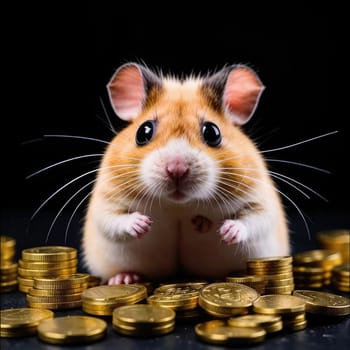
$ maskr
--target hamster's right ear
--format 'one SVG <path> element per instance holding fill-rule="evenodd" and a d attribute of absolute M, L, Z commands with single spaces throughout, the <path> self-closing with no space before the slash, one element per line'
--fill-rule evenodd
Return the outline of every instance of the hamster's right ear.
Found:
<path fill-rule="evenodd" d="M 108 92 L 110 101 L 115 112 L 120 118 L 126 121 L 131 121 L 136 118 L 147 103 L 148 98 L 153 89 L 160 89 L 162 85 L 162 82 L 160 78 L 144 66 L 134 63 L 128 63 L 121 66 L 115 73 L 107 85 Z"/>

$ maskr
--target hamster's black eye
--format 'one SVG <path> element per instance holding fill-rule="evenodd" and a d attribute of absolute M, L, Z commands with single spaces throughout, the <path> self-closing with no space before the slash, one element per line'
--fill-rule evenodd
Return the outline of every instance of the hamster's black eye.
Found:
<path fill-rule="evenodd" d="M 149 120 L 141 124 L 136 133 L 136 138 L 135 136 L 136 143 L 137 145 L 142 146 L 147 144 L 150 142 L 154 135 L 156 126 L 156 122 L 152 120 Z"/>
<path fill-rule="evenodd" d="M 204 122 L 202 125 L 202 131 L 201 129 L 203 139 L 206 144 L 211 147 L 216 147 L 220 146 L 222 140 L 221 133 L 219 127 L 215 124 L 211 122 Z"/>

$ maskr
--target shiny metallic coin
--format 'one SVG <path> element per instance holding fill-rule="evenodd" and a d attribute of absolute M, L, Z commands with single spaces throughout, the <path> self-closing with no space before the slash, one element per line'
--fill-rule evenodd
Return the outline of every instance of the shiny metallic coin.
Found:
<path fill-rule="evenodd" d="M 0 337 L 18 337 L 32 335 L 36 334 L 37 327 L 41 321 L 48 319 L 52 319 L 54 317 L 54 313 L 49 310 L 39 310 L 28 308 L 13 308 L 13 309 L 0 310 Z"/>
<path fill-rule="evenodd" d="M 86 316 L 68 316 L 64 317 L 60 317 L 41 322 L 38 327 L 38 336 L 42 341 L 53 344 L 80 344 L 93 342 L 103 338 L 105 336 L 107 329 L 107 323 L 103 320 L 94 317 Z"/>
<path fill-rule="evenodd" d="M 330 316 L 345 316 L 350 314 L 350 299 L 344 297 L 336 294 L 318 291 L 306 290 L 294 290 L 293 295 L 301 299 L 305 300 L 306 306 L 306 311 L 310 313 L 315 314 Z"/>
<path fill-rule="evenodd" d="M 56 262 L 74 259 L 78 258 L 77 257 L 77 249 L 71 247 L 63 246 L 42 246 L 38 247 L 30 248 L 22 250 L 22 260 L 31 261 L 52 262 Z"/>
<path fill-rule="evenodd" d="M 306 301 L 296 296 L 290 295 L 264 295 L 259 297 L 256 301 L 253 302 L 253 308 L 254 312 L 264 314 L 274 314 L 272 315 L 281 314 L 291 313 L 304 312 L 305 308 Z"/>
<path fill-rule="evenodd" d="M 207 343 L 225 345 L 248 345 L 260 343 L 265 340 L 266 332 L 263 328 L 245 327 L 233 327 L 228 325 L 225 321 L 218 320 L 215 320 L 197 324 L 195 327 L 195 333 L 198 338 L 202 341 Z"/>

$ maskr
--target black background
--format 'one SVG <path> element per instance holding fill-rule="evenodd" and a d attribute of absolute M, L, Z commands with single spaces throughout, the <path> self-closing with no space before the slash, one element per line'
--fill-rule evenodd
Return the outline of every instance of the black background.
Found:
<path fill-rule="evenodd" d="M 349 212 L 347 164 L 349 160 L 346 123 L 348 117 L 345 74 L 347 70 L 343 56 L 345 45 L 342 9 L 289 5 L 268 8 L 247 3 L 239 8 L 236 3 L 219 2 L 190 9 L 189 5 L 173 2 L 152 8 L 131 3 L 129 7 L 118 2 L 89 1 L 74 9 L 67 5 L 39 4 L 14 4 L 3 13 L 10 20 L 2 32 L 3 42 L 2 56 L 5 62 L 2 66 L 4 95 L 1 123 L 2 127 L 2 234 L 13 234 L 8 216 L 22 211 L 26 222 L 43 200 L 74 177 L 95 168 L 98 158 L 90 158 L 60 166 L 27 180 L 26 176 L 50 164 L 68 158 L 90 153 L 102 153 L 105 145 L 82 140 L 42 138 L 46 134 L 80 135 L 109 141 L 114 134 L 108 129 L 107 114 L 117 129 L 120 124 L 108 104 L 105 85 L 118 66 L 128 61 L 144 62 L 152 68 L 160 68 L 166 73 L 185 74 L 212 71 L 226 64 L 246 63 L 257 71 L 266 88 L 254 117 L 245 128 L 263 150 L 283 146 L 337 130 L 337 134 L 286 150 L 265 154 L 270 157 L 304 163 L 329 170 L 331 175 L 296 166 L 276 163 L 270 164 L 272 169 L 294 178 L 315 190 L 328 199 L 326 203 L 311 193 L 311 199 L 307 200 L 294 189 L 280 183 L 278 187 L 291 198 L 306 215 L 315 212 Z M 53 198 L 36 217 L 44 218 L 47 210 L 58 211 L 71 195 L 94 177 L 88 175 Z M 64 214 L 69 216 L 87 191 L 83 191 L 64 209 Z M 286 201 L 287 209 L 291 216 L 297 216 L 296 208 Z"/>

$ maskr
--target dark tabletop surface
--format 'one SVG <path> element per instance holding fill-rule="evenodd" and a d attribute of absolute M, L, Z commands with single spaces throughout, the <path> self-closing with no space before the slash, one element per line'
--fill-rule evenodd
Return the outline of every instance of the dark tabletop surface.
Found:
<path fill-rule="evenodd" d="M 69 346 L 47 344 L 42 342 L 35 336 L 24 338 L 0 338 L 1 350 L 13 349 L 39 350 L 44 349 L 76 349 L 94 350 L 117 349 L 179 349 L 204 350 L 223 349 L 227 347 L 207 344 L 199 341 L 194 332 L 194 326 L 198 321 L 191 323 L 177 323 L 174 331 L 167 335 L 143 339 L 121 336 L 114 331 L 111 324 L 111 318 L 106 318 L 109 325 L 107 334 L 105 338 L 92 344 Z M 300 349 L 315 349 L 320 350 L 329 348 L 339 350 L 348 349 L 350 344 L 350 317 L 334 320 L 321 316 L 316 320 L 309 320 L 308 328 L 295 332 L 283 332 L 267 338 L 263 343 L 248 347 L 254 349 L 281 349 L 285 350 Z M 350 227 L 350 219 L 348 213 L 333 213 L 325 212 L 309 215 L 311 236 L 309 240 L 299 218 L 291 218 L 291 234 L 293 245 L 293 254 L 297 252 L 311 249 L 320 248 L 316 233 L 321 230 Z M 3 213 L 1 222 L 2 226 L 1 231 L 15 238 L 18 258 L 21 250 L 27 247 L 44 245 L 42 235 L 38 235 L 37 230 L 31 230 L 31 234 L 23 234 L 27 216 L 22 213 L 9 211 Z M 27 307 L 25 294 L 17 291 L 1 294 L 1 309 L 17 307 Z M 55 316 L 74 315 L 84 315 L 83 311 L 78 310 L 55 311 Z M 79 247 L 79 237 L 70 237 L 66 245 Z M 49 244 L 65 244 L 58 238 L 56 242 L 53 237 Z M 331 290 L 327 290 L 343 296 L 350 297 L 350 293 L 342 293 Z M 39 222 L 38 227 L 46 223 Z"/>

